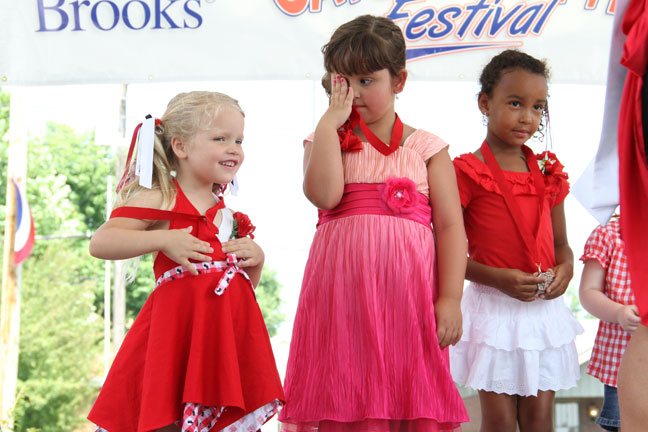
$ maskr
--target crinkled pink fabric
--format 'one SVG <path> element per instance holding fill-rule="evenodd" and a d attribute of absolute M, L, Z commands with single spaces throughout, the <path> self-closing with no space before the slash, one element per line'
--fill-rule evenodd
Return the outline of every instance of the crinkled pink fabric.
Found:
<path fill-rule="evenodd" d="M 281 413 L 282 430 L 291 432 L 404 431 L 424 431 L 453 430 L 468 419 L 463 403 L 450 375 L 447 350 L 439 350 L 434 312 L 434 301 L 436 294 L 436 260 L 433 233 L 429 228 L 413 220 L 383 215 L 353 215 L 323 223 L 316 232 L 305 271 L 294 328 L 285 382 L 287 404 Z M 426 161 L 447 145 L 435 135 L 418 130 L 392 155 L 385 157 L 365 142 L 362 152 L 343 154 L 345 183 L 383 183 L 389 177 L 410 177 L 420 193 L 428 194 Z"/>

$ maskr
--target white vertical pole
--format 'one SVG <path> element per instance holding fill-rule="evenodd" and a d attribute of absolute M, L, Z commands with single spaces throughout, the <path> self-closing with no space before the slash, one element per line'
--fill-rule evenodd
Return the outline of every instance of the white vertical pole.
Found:
<path fill-rule="evenodd" d="M 112 357 L 111 346 L 111 293 L 111 261 L 105 260 L 105 267 L 104 294 L 104 378 L 106 377 L 109 369 Z M 112 205 L 112 175 L 108 174 L 107 179 L 106 202 L 106 220 L 109 217 Z"/>
<path fill-rule="evenodd" d="M 125 333 L 125 309 L 126 261 L 120 260 L 114 262 L 114 275 L 113 279 L 114 283 L 113 312 L 113 348 L 115 354 L 122 343 Z M 120 115 L 118 127 L 121 138 L 124 139 L 126 135 L 127 84 L 121 84 L 122 94 L 120 104 Z M 123 163 L 119 158 L 115 158 L 116 163 L 115 168 L 117 181 L 119 181 L 123 172 Z"/>
<path fill-rule="evenodd" d="M 26 185 L 27 157 L 27 130 L 25 122 L 25 113 L 28 112 L 24 99 L 23 89 L 15 86 L 11 90 L 7 185 L 7 222 L 5 226 L 5 240 L 3 260 L 2 303 L 0 311 L 0 422 L 5 424 L 9 429 L 13 429 L 13 409 L 15 405 L 16 395 L 19 349 L 20 299 L 20 288 L 17 269 L 14 263 L 14 255 L 16 220 L 17 215 L 15 189 L 12 179 L 15 179 L 24 189 Z"/>

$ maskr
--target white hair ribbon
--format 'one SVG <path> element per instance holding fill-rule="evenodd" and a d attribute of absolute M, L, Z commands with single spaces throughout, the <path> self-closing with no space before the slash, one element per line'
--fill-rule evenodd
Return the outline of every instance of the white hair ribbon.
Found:
<path fill-rule="evenodd" d="M 152 179 L 153 165 L 154 145 L 155 120 L 152 116 L 147 115 L 139 131 L 138 142 L 138 151 L 136 159 L 136 163 L 135 174 L 139 176 L 139 184 L 144 187 L 151 189 L 152 187 Z"/>

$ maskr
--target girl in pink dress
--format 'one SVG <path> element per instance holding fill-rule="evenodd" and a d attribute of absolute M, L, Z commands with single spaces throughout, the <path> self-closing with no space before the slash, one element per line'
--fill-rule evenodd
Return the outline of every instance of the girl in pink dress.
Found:
<path fill-rule="evenodd" d="M 326 71 L 323 83 L 331 102 L 315 131 L 304 142 L 304 192 L 319 211 L 319 222 L 306 267 L 293 334 L 285 381 L 287 404 L 280 417 L 285 431 L 432 431 L 456 429 L 468 416 L 449 372 L 447 347 L 461 338 L 460 302 L 466 262 L 466 243 L 455 177 L 446 143 L 431 133 L 403 124 L 394 111 L 395 95 L 402 91 L 407 78 L 404 41 L 400 28 L 384 17 L 362 16 L 339 27 L 323 49 Z"/>

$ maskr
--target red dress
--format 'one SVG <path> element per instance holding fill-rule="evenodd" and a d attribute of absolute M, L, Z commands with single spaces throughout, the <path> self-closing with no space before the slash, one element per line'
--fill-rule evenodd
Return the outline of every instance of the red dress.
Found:
<path fill-rule="evenodd" d="M 127 335 L 115 359 L 97 400 L 88 417 L 93 423 L 110 432 L 138 432 L 151 431 L 186 419 L 187 403 L 210 408 L 219 415 L 213 416 L 214 424 L 206 430 L 220 431 L 233 424 L 235 431 L 242 422 L 255 418 L 257 422 L 245 423 L 245 431 L 252 424 L 261 423 L 248 430 L 256 430 L 283 405 L 284 397 L 267 331 L 251 284 L 242 271 L 230 266 L 226 271 L 205 269 L 197 277 L 187 273 L 179 274 L 178 265 L 160 252 L 153 265 L 157 280 L 167 272 L 167 277 L 150 295 Z M 145 219 L 170 220 L 169 230 L 193 226 L 192 233 L 212 246 L 214 265 L 226 263 L 227 258 L 222 249 L 213 220 L 223 201 L 210 209 L 202 217 L 176 184 L 177 190 L 176 203 L 172 211 L 123 207 L 114 211 L 112 217 L 128 217 Z M 204 430 L 197 424 L 190 427 L 183 426 L 182 431 Z M 214 292 L 218 286 L 225 289 L 219 295 Z M 170 269 L 175 275 L 169 276 Z"/>
<path fill-rule="evenodd" d="M 497 268 L 514 268 L 530 273 L 539 271 L 534 265 L 535 260 L 515 228 L 516 223 L 507 208 L 499 188 L 488 166 L 472 153 L 462 155 L 454 160 L 461 203 L 464 210 L 464 219 L 470 258 L 480 263 Z M 555 266 L 554 245 L 551 211 L 555 206 L 563 202 L 569 191 L 568 175 L 562 171 L 562 165 L 551 152 L 552 168 L 544 176 L 546 197 L 539 229 L 538 244 L 538 251 L 543 271 Z M 527 172 L 504 171 L 504 177 L 508 181 L 519 207 L 529 226 L 536 226 L 538 220 L 537 197 L 531 174 Z"/>
<path fill-rule="evenodd" d="M 621 62 L 628 70 L 619 116 L 618 139 L 619 162 L 620 202 L 623 214 L 621 225 L 636 302 L 643 325 L 648 326 L 648 273 L 646 269 L 648 233 L 646 222 L 648 218 L 648 169 L 644 143 L 645 137 L 642 122 L 642 86 L 646 85 L 644 78 L 647 72 L 648 60 L 648 3 L 644 0 L 633 0 L 629 4 L 625 14 L 622 28 L 627 37 Z"/>
<path fill-rule="evenodd" d="M 578 358 L 574 338 L 584 330 L 565 305 L 562 297 L 549 300 L 540 299 L 530 302 L 520 301 L 493 287 L 471 281 L 464 291 L 461 303 L 463 322 L 463 333 L 460 341 L 450 348 L 450 365 L 452 375 L 456 383 L 479 390 L 523 396 L 537 396 L 539 391 L 557 391 L 575 386 L 580 376 Z M 517 221 L 511 215 L 499 186 L 490 168 L 473 154 L 464 154 L 454 160 L 460 199 L 462 204 L 470 258 L 485 265 L 498 268 L 519 269 L 528 273 L 537 272 L 534 257 L 516 228 Z M 538 255 L 543 270 L 556 266 L 551 211 L 564 200 L 569 191 L 567 176 L 556 156 L 550 153 L 544 166 L 544 210 L 540 217 L 538 210 L 538 194 L 531 172 L 503 171 L 504 180 L 509 186 L 522 215 L 531 227 L 537 226 L 539 218 Z"/>

